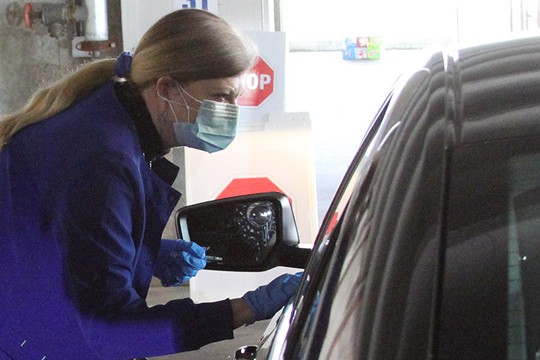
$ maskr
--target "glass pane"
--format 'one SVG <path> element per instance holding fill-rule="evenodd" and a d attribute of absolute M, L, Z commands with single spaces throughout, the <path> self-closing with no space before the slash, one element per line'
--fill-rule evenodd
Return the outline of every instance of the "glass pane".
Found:
<path fill-rule="evenodd" d="M 539 140 L 531 138 L 487 143 L 469 146 L 455 153 L 452 169 L 448 216 L 448 234 L 441 319 L 441 330 L 439 336 L 439 359 L 468 359 L 472 358 L 507 359 L 538 359 L 540 354 L 540 220 L 540 157 Z"/>

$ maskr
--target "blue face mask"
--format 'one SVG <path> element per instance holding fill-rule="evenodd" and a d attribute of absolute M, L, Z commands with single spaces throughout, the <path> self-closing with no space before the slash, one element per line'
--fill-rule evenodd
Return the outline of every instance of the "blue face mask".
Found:
<path fill-rule="evenodd" d="M 225 149 L 235 138 L 238 118 L 239 114 L 239 106 L 231 104 L 218 102 L 207 100 L 202 100 L 195 123 L 181 122 L 176 122 L 173 124 L 177 141 L 180 146 L 186 146 L 211 153 Z"/>
<path fill-rule="evenodd" d="M 239 114 L 239 106 L 234 104 L 225 103 L 208 100 L 199 101 L 190 95 L 177 84 L 181 93 L 185 93 L 190 97 L 201 104 L 197 112 L 197 116 L 194 123 L 179 121 L 173 108 L 172 103 L 178 104 L 187 107 L 188 111 L 188 121 L 191 108 L 184 99 L 184 104 L 167 99 L 158 94 L 159 97 L 168 102 L 176 121 L 173 125 L 178 146 L 185 146 L 205 151 L 211 153 L 225 149 L 235 139 L 237 125 Z"/>

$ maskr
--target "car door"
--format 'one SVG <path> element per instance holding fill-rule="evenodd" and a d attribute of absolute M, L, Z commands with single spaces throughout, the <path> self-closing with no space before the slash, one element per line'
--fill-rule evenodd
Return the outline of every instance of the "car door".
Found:
<path fill-rule="evenodd" d="M 396 86 L 394 93 L 379 115 L 352 165 L 350 181 L 345 184 L 352 196 L 338 199 L 347 205 L 335 228 L 326 238 L 319 234 L 314 254 L 306 271 L 305 281 L 292 311 L 285 344 L 279 352 L 281 357 L 289 359 L 332 359 L 377 358 L 384 359 L 404 357 L 412 351 L 427 352 L 429 340 L 438 257 L 432 255 L 438 251 L 440 235 L 441 192 L 444 170 L 444 111 L 438 98 L 443 95 L 433 91 L 433 82 L 444 85 L 444 79 L 428 71 L 422 70 Z M 412 148 L 405 149 L 412 135 L 429 142 L 422 141 Z M 418 122 L 409 119 L 419 117 L 425 123 L 423 128 L 418 128 Z M 404 314 L 414 315 L 415 323 L 410 323 Z M 434 66 L 441 68 L 440 58 L 434 58 Z M 392 326 L 385 325 L 391 320 Z"/>

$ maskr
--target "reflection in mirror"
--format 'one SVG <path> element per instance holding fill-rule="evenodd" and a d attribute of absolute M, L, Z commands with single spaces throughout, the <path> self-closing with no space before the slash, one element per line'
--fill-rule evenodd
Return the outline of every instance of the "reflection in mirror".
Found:
<path fill-rule="evenodd" d="M 191 209 L 186 213 L 178 218 L 179 236 L 185 240 L 193 241 L 207 248 L 207 262 L 218 264 L 239 264 L 250 266 L 262 264 L 265 260 L 276 242 L 278 205 L 270 200 L 259 200 L 252 199 L 233 203 L 228 202 Z"/>

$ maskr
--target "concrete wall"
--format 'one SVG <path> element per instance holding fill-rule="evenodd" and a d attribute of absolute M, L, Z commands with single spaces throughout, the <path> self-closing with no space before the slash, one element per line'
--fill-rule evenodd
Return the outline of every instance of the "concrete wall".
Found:
<path fill-rule="evenodd" d="M 22 21 L 17 27 L 7 23 L 6 10 L 12 0 L 0 0 L 0 115 L 11 113 L 21 107 L 36 89 L 57 79 L 80 64 L 91 59 L 89 58 L 72 58 L 71 53 L 71 41 L 66 37 L 54 38 L 49 35 L 47 27 L 38 22 L 34 22 L 32 29 L 27 29 Z M 109 56 L 117 56 L 122 49 L 121 18 L 120 0 L 107 0 L 108 12 L 109 38 L 118 39 L 118 46 L 114 51 L 101 54 L 98 58 Z M 51 0 L 46 3 L 56 4 L 64 3 L 64 1 Z M 22 8 L 26 2 L 18 1 L 16 1 Z"/>

